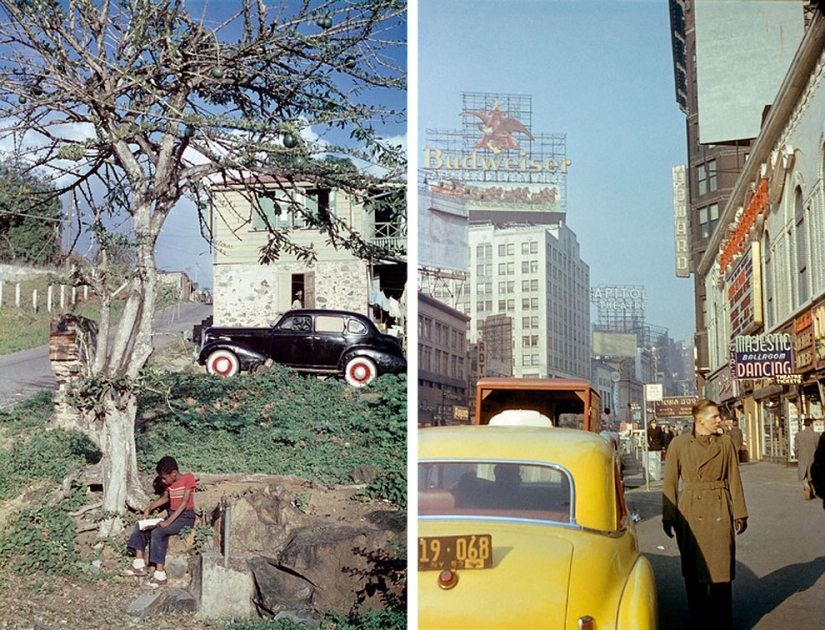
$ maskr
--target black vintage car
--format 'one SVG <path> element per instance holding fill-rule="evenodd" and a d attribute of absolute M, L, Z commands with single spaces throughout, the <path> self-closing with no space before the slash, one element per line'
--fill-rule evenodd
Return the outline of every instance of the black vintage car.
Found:
<path fill-rule="evenodd" d="M 205 366 L 211 375 L 230 376 L 270 360 L 309 373 L 343 375 L 349 384 L 358 387 L 365 385 L 381 374 L 405 372 L 407 367 L 400 342 L 395 337 L 380 332 L 368 317 L 354 312 L 317 309 L 299 309 L 286 312 L 271 328 L 232 328 L 210 327 L 203 332 L 202 348 L 197 358 L 198 363 Z"/>

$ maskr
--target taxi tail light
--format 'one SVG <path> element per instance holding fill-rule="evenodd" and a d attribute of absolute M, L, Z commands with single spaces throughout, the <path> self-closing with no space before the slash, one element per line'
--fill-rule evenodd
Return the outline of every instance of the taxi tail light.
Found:
<path fill-rule="evenodd" d="M 578 630 L 596 630 L 596 624 L 595 619 L 589 616 L 584 616 L 578 619 Z"/>

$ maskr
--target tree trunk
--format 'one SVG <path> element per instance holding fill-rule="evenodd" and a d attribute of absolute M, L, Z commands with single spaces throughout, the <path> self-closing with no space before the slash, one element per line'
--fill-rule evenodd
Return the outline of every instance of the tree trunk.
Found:
<path fill-rule="evenodd" d="M 116 394 L 104 394 L 104 408 L 102 413 L 84 415 L 84 430 L 95 442 L 103 454 L 101 469 L 104 492 L 103 496 L 102 511 L 108 518 L 102 520 L 99 535 L 103 537 L 115 535 L 124 530 L 121 518 L 125 505 L 137 510 L 142 510 L 149 503 L 149 498 L 141 483 L 137 470 L 136 451 L 134 435 L 134 423 L 137 407 L 136 394 L 130 390 Z"/>

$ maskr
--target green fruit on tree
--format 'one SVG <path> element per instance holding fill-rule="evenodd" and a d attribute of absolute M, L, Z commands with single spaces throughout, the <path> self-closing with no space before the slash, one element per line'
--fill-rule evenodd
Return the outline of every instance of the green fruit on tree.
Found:
<path fill-rule="evenodd" d="M 294 135 L 290 133 L 286 133 L 283 138 L 283 143 L 285 147 L 290 149 L 294 148 L 298 146 L 298 138 Z"/>
<path fill-rule="evenodd" d="M 344 64 L 346 68 L 351 69 L 355 68 L 357 64 L 355 57 L 351 56 L 347 56 L 344 61 Z"/>
<path fill-rule="evenodd" d="M 187 125 L 185 128 L 184 133 L 185 137 L 192 137 L 194 136 L 196 132 L 195 128 L 191 125 Z"/>
<path fill-rule="evenodd" d="M 323 21 L 322 28 L 327 29 L 331 28 L 333 24 L 333 23 L 332 19 L 328 16 L 324 16 Z"/>
<path fill-rule="evenodd" d="M 19 96 L 18 100 L 20 104 L 25 104 L 27 101 L 27 97 L 26 97 L 22 95 L 20 96 Z"/>
<path fill-rule="evenodd" d="M 218 67 L 214 67 L 211 71 L 211 73 L 212 77 L 218 79 L 223 78 L 224 74 L 224 70 L 222 68 Z"/>

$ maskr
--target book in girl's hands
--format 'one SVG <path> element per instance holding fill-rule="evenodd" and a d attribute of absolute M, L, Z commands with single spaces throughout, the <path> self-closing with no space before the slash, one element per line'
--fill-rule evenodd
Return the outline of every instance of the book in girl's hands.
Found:
<path fill-rule="evenodd" d="M 164 520 L 163 518 L 152 518 L 148 519 L 143 519 L 138 521 L 139 530 L 144 531 L 156 527 L 160 522 Z"/>

